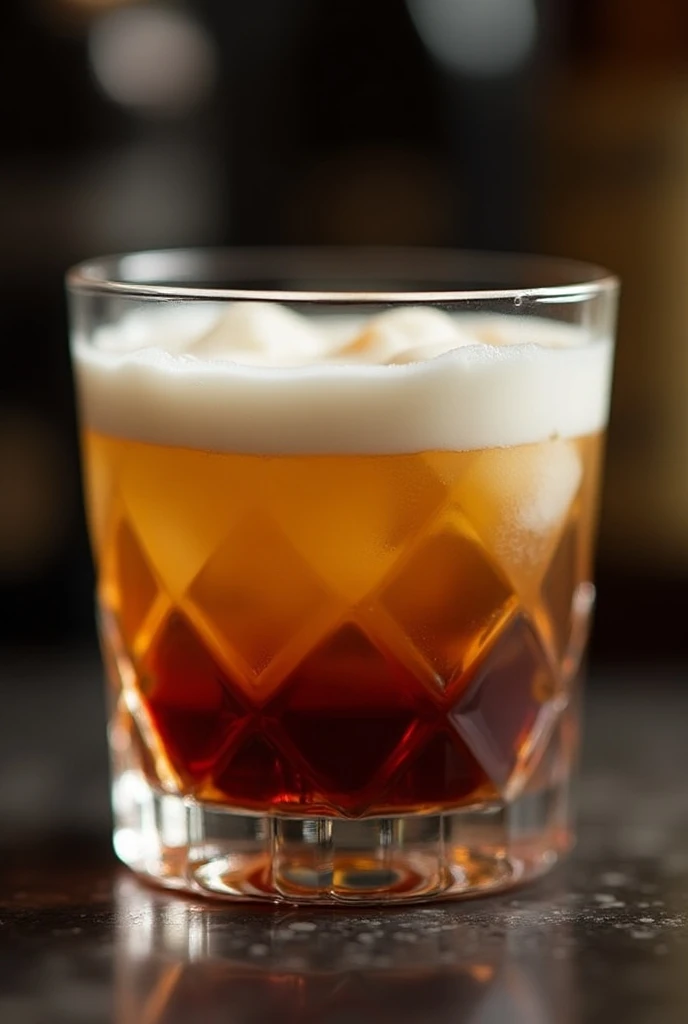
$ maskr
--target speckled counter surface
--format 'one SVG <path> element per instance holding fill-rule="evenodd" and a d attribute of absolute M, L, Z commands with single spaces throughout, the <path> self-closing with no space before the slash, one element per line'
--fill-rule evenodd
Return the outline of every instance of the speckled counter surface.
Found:
<path fill-rule="evenodd" d="M 388 911 L 317 911 L 203 904 L 146 888 L 117 867 L 108 849 L 106 782 L 100 695 L 93 663 L 54 659 L 48 668 L 4 665 L 2 679 L 12 697 L 0 726 L 0 854 L 0 1023 L 5 1024 L 77 1024 L 115 1021 L 119 1024 L 267 1024 L 295 1021 L 329 1024 L 456 1022 L 463 1024 L 686 1024 L 688 1013 L 688 691 L 682 692 L 680 673 L 650 678 L 631 673 L 595 680 L 589 692 L 578 849 L 568 863 L 539 884 L 500 898 Z"/>

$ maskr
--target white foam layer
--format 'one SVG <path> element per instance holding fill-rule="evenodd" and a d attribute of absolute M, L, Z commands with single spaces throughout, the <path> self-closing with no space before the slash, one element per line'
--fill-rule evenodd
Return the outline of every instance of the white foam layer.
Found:
<path fill-rule="evenodd" d="M 534 318 L 452 316 L 430 308 L 398 308 L 364 322 L 354 318 L 307 320 L 277 305 L 239 303 L 227 308 L 169 307 L 138 312 L 114 327 L 102 327 L 93 338 L 74 338 L 75 364 L 84 425 L 110 435 L 149 442 L 210 450 L 261 454 L 322 453 L 382 454 L 438 450 L 467 450 L 530 443 L 554 437 L 570 438 L 596 432 L 605 426 L 608 413 L 612 350 L 610 338 L 591 338 L 583 329 Z"/>

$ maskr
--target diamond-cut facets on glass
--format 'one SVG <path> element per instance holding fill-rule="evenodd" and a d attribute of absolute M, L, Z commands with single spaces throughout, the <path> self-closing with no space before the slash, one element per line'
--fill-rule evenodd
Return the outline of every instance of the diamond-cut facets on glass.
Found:
<path fill-rule="evenodd" d="M 494 799 L 497 795 L 494 785 L 487 776 L 484 769 L 458 735 L 443 730 L 431 732 L 429 739 L 419 739 L 419 750 L 411 752 L 404 762 L 404 767 L 393 780 L 395 803 L 401 800 L 406 806 L 429 807 L 440 804 L 459 805 L 468 798 L 475 803 L 488 799 Z"/>
<path fill-rule="evenodd" d="M 188 596 L 211 629 L 216 632 L 222 646 L 238 652 L 249 668 L 251 677 L 257 677 L 295 634 L 307 628 L 312 618 L 330 599 L 325 587 L 275 526 L 263 517 L 254 515 L 243 520 L 210 558 L 189 589 Z"/>
<path fill-rule="evenodd" d="M 272 716 L 293 747 L 294 756 L 303 763 L 305 783 L 311 792 L 303 795 L 317 802 L 320 793 L 325 792 L 333 804 L 352 813 L 361 813 L 362 795 L 371 787 L 376 797 L 384 786 L 386 770 L 392 770 L 419 713 L 419 684 L 399 663 L 379 652 L 357 626 L 348 623 L 309 656 L 292 672 L 283 689 L 265 709 L 265 714 Z"/>
<path fill-rule="evenodd" d="M 541 597 L 547 613 L 554 652 L 559 661 L 565 656 L 570 642 L 572 627 L 572 603 L 575 590 L 580 580 L 580 559 L 579 555 L 580 537 L 580 528 L 577 521 L 573 521 L 567 527 L 560 539 L 542 583 Z"/>
<path fill-rule="evenodd" d="M 515 831 L 519 826 L 527 834 L 532 828 L 532 821 L 546 819 L 558 843 L 568 844 L 570 822 L 569 807 L 570 796 L 567 781 L 571 775 L 577 756 L 579 738 L 578 733 L 578 710 L 574 703 L 555 716 L 550 728 L 544 733 L 540 745 L 522 767 L 520 783 L 512 795 L 519 797 L 520 806 L 528 808 L 528 814 L 519 819 L 512 815 L 512 827 Z"/>
<path fill-rule="evenodd" d="M 560 439 L 537 444 L 482 452 L 471 461 L 469 469 L 461 481 L 459 500 L 463 512 L 476 529 L 485 545 L 501 566 L 519 594 L 528 598 L 535 596 L 581 484 L 583 467 L 575 441 Z"/>
<path fill-rule="evenodd" d="M 577 586 L 573 596 L 571 618 L 571 630 L 568 645 L 565 652 L 562 667 L 562 678 L 565 688 L 569 691 L 580 668 L 589 633 L 596 595 L 595 586 L 589 582 L 583 582 Z"/>
<path fill-rule="evenodd" d="M 544 652 L 530 625 L 519 615 L 503 632 L 476 668 L 467 690 L 449 714 L 449 719 L 480 762 L 490 779 L 503 791 L 522 756 L 538 735 L 538 720 L 546 704 L 555 694 L 556 684 Z"/>
<path fill-rule="evenodd" d="M 246 708 L 235 696 L 231 682 L 210 655 L 206 647 L 182 615 L 173 613 L 163 626 L 141 668 L 141 689 L 145 705 L 162 740 L 171 763 L 181 776 L 196 781 L 210 771 L 216 758 L 240 726 L 247 713 Z"/>
<path fill-rule="evenodd" d="M 380 602 L 412 641 L 439 678 L 441 686 L 446 686 L 453 676 L 464 672 L 476 658 L 508 611 L 512 595 L 507 583 L 499 576 L 473 536 L 471 529 L 459 513 L 455 512 L 421 543 L 380 594 Z"/>
<path fill-rule="evenodd" d="M 237 805 L 248 807 L 254 804 L 262 808 L 267 801 L 276 806 L 285 802 L 285 794 L 298 794 L 299 787 L 288 758 L 281 754 L 268 739 L 252 731 L 247 735 L 243 735 L 237 745 L 232 747 L 230 754 L 219 763 L 213 773 L 213 785 L 223 799 L 233 800 Z"/>
<path fill-rule="evenodd" d="M 115 547 L 115 592 L 117 596 L 117 614 L 124 642 L 130 651 L 133 647 L 136 635 L 141 627 L 157 595 L 157 585 L 149 564 L 134 533 L 126 521 L 122 521 L 117 528 Z"/>
<path fill-rule="evenodd" d="M 524 764 L 523 769 L 524 783 L 520 793 L 539 794 L 546 798 L 547 793 L 558 788 L 570 774 L 577 746 L 577 738 L 571 734 L 575 729 L 576 714 L 570 707 L 559 713 L 553 710 L 549 727 L 543 735 L 541 742 Z"/>
<path fill-rule="evenodd" d="M 270 508 L 273 521 L 307 564 L 316 566 L 321 578 L 350 606 L 371 593 L 390 569 L 397 557 L 428 525 L 446 497 L 446 488 L 435 471 L 422 457 L 414 455 L 367 458 L 324 459 L 316 470 L 311 460 L 274 460 L 270 468 L 270 485 L 264 496 L 265 507 Z"/>
<path fill-rule="evenodd" d="M 120 510 L 120 500 L 118 494 L 117 482 L 118 460 L 108 458 L 98 450 L 100 446 L 89 431 L 83 434 L 85 482 L 85 498 L 88 517 L 89 530 L 94 548 L 103 568 L 102 562 L 106 559 L 111 535 L 116 528 Z"/>
<path fill-rule="evenodd" d="M 123 770 L 139 770 L 154 784 L 158 781 L 155 756 L 149 745 L 145 740 L 142 731 L 131 710 L 122 699 L 110 717 L 109 735 L 110 745 L 113 756 Z"/>
<path fill-rule="evenodd" d="M 125 456 L 117 475 L 122 502 L 148 556 L 172 601 L 176 603 L 183 599 L 188 586 L 246 509 L 246 495 L 255 493 L 253 463 L 242 463 L 238 485 L 228 477 L 225 466 L 226 456 L 175 447 L 143 444 Z"/>
<path fill-rule="evenodd" d="M 130 656 L 125 649 L 124 640 L 119 623 L 114 613 L 106 607 L 100 607 L 98 618 L 98 628 L 106 678 L 111 686 L 108 692 L 109 698 L 117 697 L 121 691 L 129 692 L 136 684 L 136 672 Z"/>

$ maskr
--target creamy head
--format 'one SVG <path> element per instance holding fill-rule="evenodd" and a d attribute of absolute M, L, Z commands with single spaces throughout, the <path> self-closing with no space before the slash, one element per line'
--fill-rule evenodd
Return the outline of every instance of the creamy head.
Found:
<path fill-rule="evenodd" d="M 168 306 L 133 313 L 117 325 L 100 328 L 91 338 L 74 337 L 75 364 L 84 426 L 116 437 L 209 450 L 263 454 L 326 453 L 377 454 L 441 450 L 466 450 L 531 443 L 554 437 L 568 438 L 593 433 L 605 427 L 608 412 L 612 351 L 611 338 L 593 338 L 582 328 L 529 317 L 451 315 L 430 307 L 398 307 L 373 317 L 306 318 L 275 303 L 236 303 L 223 307 Z"/>

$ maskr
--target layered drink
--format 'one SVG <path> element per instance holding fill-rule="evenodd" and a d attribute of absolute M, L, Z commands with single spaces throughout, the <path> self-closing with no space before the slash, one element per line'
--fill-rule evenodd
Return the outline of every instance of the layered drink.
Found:
<path fill-rule="evenodd" d="M 530 316 L 468 313 L 410 302 L 380 311 L 312 310 L 307 314 L 274 302 L 236 302 L 179 309 L 142 308 L 74 342 L 89 520 L 96 567 L 101 634 L 110 683 L 112 749 L 124 805 L 137 788 L 151 794 L 159 817 L 168 808 L 167 839 L 154 851 L 170 877 L 180 874 L 168 861 L 175 834 L 188 860 L 194 807 L 221 819 L 274 822 L 282 837 L 308 820 L 326 834 L 375 822 L 461 819 L 469 824 L 490 813 L 505 817 L 539 788 L 553 794 L 566 780 L 575 750 L 575 720 L 569 715 L 593 601 L 592 556 L 599 469 L 610 385 L 611 339 L 582 327 Z M 195 852 L 198 861 L 227 852 L 204 836 Z M 276 855 L 269 842 L 259 871 Z"/>

